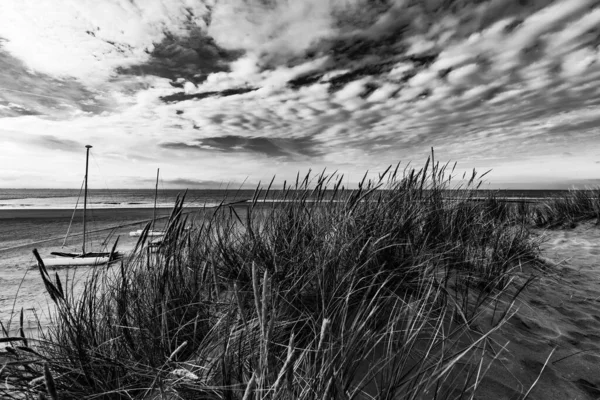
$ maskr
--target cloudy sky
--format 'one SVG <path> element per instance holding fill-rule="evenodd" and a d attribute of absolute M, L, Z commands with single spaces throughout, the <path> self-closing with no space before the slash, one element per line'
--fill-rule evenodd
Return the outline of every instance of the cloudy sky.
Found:
<path fill-rule="evenodd" d="M 342 171 L 350 184 L 369 170 L 375 173 L 398 161 L 422 164 L 433 146 L 438 160 L 458 162 L 457 171 L 493 169 L 486 179 L 495 187 L 559 188 L 600 184 L 600 1 L 583 0 L 187 0 L 1 0 L 0 5 L 0 187 L 79 187 L 83 175 L 85 144 L 93 144 L 91 170 L 105 187 L 150 187 L 157 167 L 166 186 L 191 187 L 250 184 L 276 176 L 280 183 L 312 168 Z"/>

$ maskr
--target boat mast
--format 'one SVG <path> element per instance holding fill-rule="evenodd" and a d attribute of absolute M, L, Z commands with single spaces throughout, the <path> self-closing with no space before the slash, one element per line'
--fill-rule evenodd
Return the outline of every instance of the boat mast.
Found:
<path fill-rule="evenodd" d="M 88 179 L 89 152 L 89 149 L 93 147 L 90 145 L 86 145 L 86 159 L 85 182 L 84 199 L 83 220 L 83 238 L 82 253 L 85 254 L 86 234 L 86 219 L 87 201 Z"/>
<path fill-rule="evenodd" d="M 155 189 L 154 206 L 153 211 L 152 226 L 152 230 L 154 229 L 155 217 L 156 211 L 157 195 L 158 191 L 159 173 L 160 169 L 158 167 L 157 171 L 156 184 Z"/>

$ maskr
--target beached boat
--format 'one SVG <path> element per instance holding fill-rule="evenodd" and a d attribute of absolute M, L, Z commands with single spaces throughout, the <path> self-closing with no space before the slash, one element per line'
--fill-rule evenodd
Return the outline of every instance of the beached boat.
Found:
<path fill-rule="evenodd" d="M 47 258 L 43 260 L 44 265 L 48 267 L 71 266 L 94 266 L 107 264 L 119 258 L 120 254 L 115 251 L 118 240 L 114 244 L 111 252 L 86 252 L 86 222 L 87 202 L 88 180 L 89 151 L 92 146 L 86 144 L 86 162 L 84 184 L 83 230 L 83 236 L 82 251 L 75 253 L 55 251 L 49 254 L 56 256 L 53 258 Z"/>
<path fill-rule="evenodd" d="M 156 237 L 160 238 L 165 235 L 165 231 L 158 231 L 153 229 L 156 217 L 156 209 L 158 189 L 159 175 L 160 169 L 157 169 L 156 183 L 155 188 L 154 204 L 153 211 L 152 224 L 151 229 L 147 231 L 146 236 L 149 237 Z M 139 237 L 143 235 L 144 229 L 140 229 L 135 231 L 132 231 L 128 234 L 132 237 Z M 157 238 L 154 242 L 156 242 L 155 246 L 158 246 L 162 240 Z"/>
<path fill-rule="evenodd" d="M 161 231 L 149 230 L 147 234 L 148 237 L 161 237 L 165 235 L 165 231 Z M 143 229 L 140 229 L 135 231 L 132 231 L 128 234 L 132 237 L 140 237 L 144 231 Z"/>

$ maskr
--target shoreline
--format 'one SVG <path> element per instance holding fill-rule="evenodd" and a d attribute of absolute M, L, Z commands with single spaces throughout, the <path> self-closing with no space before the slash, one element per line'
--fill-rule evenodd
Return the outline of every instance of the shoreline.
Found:
<path fill-rule="evenodd" d="M 60 209 L 21 209 L 19 210 L 0 210 L 0 238 L 6 238 L 10 236 L 25 241 L 21 243 L 12 243 L 0 240 L 0 254 L 5 254 L 12 251 L 37 245 L 42 245 L 62 239 L 72 221 L 73 228 L 69 236 L 72 240 L 76 240 L 83 235 L 80 224 L 84 210 L 76 210 L 74 215 L 72 210 Z M 157 222 L 166 219 L 170 216 L 172 208 L 165 208 L 157 209 L 155 213 L 152 208 L 140 208 L 136 209 L 126 208 L 115 209 L 88 210 L 88 221 L 93 224 L 86 232 L 91 237 L 102 237 L 102 232 L 117 231 L 122 235 L 126 236 L 130 228 L 137 226 L 141 227 L 152 219 L 154 213 Z M 30 232 L 37 229 L 43 229 L 47 232 L 47 236 L 32 235 L 28 237 Z M 203 213 L 204 208 L 190 208 L 184 211 L 188 214 Z"/>
<path fill-rule="evenodd" d="M 75 211 L 66 209 L 0 209 L 0 254 L 5 256 L 14 251 L 38 245 L 45 248 L 52 242 L 64 241 L 66 231 L 69 232 L 69 243 L 75 243 L 80 240 L 83 234 L 81 223 L 83 211 L 79 209 Z M 88 210 L 87 214 L 88 226 L 86 230 L 89 239 L 102 241 L 104 236 L 121 235 L 121 245 L 126 247 L 134 239 L 129 237 L 129 232 L 135 230 L 142 229 L 154 216 L 157 223 L 162 224 L 170 217 L 173 207 L 167 208 L 157 208 L 154 212 L 153 208 L 119 208 Z M 216 211 L 217 207 L 188 207 L 183 209 L 183 214 L 189 216 L 193 219 L 206 217 Z M 243 213 L 248 203 L 238 203 L 229 205 Z"/>
<path fill-rule="evenodd" d="M 32 209 L 0 209 L 0 220 L 11 219 L 25 219 L 64 218 L 71 218 L 73 215 L 73 209 L 48 209 L 44 208 Z M 98 217 L 103 217 L 108 215 L 113 217 L 118 216 L 125 216 L 130 217 L 133 215 L 147 216 L 151 219 L 153 212 L 153 208 L 112 208 L 88 209 L 87 213 L 90 218 Z M 170 214 L 172 207 L 167 208 L 156 208 L 156 217 L 164 217 Z M 199 211 L 211 208 L 197 207 L 191 207 L 184 210 L 191 212 Z M 84 211 L 79 209 L 75 211 L 75 217 L 82 217 Z"/>

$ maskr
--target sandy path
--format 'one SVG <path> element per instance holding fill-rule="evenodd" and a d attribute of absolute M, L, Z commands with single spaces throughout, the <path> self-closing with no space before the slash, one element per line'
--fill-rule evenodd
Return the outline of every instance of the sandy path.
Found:
<path fill-rule="evenodd" d="M 600 228 L 590 223 L 585 223 L 572 230 L 556 230 L 542 233 L 546 240 L 541 247 L 542 255 L 557 264 L 522 294 L 518 313 L 493 337 L 499 345 L 509 344 L 482 382 L 479 399 L 521 399 L 539 375 L 538 382 L 527 399 L 551 400 L 578 399 L 600 399 Z M 553 348 L 554 352 L 540 377 L 540 372 Z"/>

